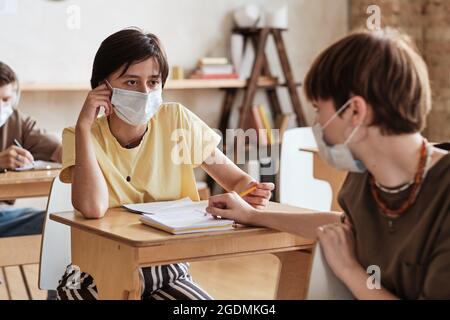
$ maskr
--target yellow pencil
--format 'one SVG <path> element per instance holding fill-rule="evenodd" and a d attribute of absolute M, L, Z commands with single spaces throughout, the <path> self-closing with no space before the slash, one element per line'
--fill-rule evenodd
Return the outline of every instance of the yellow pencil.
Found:
<path fill-rule="evenodd" d="M 247 190 L 240 193 L 239 194 L 240 197 L 244 197 L 251 193 L 258 188 L 256 187 L 258 186 L 254 186 L 252 187 Z"/>

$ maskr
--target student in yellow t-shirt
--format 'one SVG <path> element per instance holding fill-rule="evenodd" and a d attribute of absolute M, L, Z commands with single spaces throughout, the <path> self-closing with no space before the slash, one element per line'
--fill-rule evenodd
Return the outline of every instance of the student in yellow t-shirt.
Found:
<path fill-rule="evenodd" d="M 200 166 L 221 185 L 227 190 L 243 191 L 254 185 L 258 188 L 244 199 L 256 208 L 265 208 L 274 186 L 266 183 L 258 184 L 225 156 L 217 147 L 221 138 L 193 113 L 178 103 L 163 103 L 161 94 L 169 71 L 166 55 L 158 38 L 152 34 L 147 34 L 137 29 L 125 29 L 110 36 L 102 42 L 94 61 L 91 82 L 92 90 L 88 95 L 81 111 L 75 128 L 66 128 L 63 133 L 63 169 L 60 177 L 63 182 L 72 183 L 72 203 L 87 219 L 101 219 L 109 208 L 131 203 L 171 200 L 189 197 L 193 200 L 199 200 L 193 168 Z M 168 265 L 141 269 L 143 299 L 212 299 L 209 295 L 195 284 L 190 276 L 187 263 Z M 80 289 L 73 289 L 67 285 L 71 268 L 68 268 L 57 290 L 59 299 L 97 299 L 95 280 L 85 274 L 81 275 L 82 282 Z M 102 107 L 106 116 L 96 117 Z"/>

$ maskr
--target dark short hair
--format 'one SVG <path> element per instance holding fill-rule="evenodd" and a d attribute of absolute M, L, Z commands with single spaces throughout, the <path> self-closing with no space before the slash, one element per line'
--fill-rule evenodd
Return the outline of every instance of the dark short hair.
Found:
<path fill-rule="evenodd" d="M 391 29 L 386 29 L 375 32 L 359 31 L 345 37 L 332 45 L 317 57 L 306 77 L 304 89 L 306 96 L 310 101 L 326 100 L 332 99 L 336 108 L 342 107 L 353 95 L 362 96 L 373 110 L 373 121 L 371 125 L 379 127 L 383 134 L 406 134 L 419 132 L 424 129 L 427 115 L 431 108 L 431 90 L 427 67 L 412 41 L 407 37 Z"/>
<path fill-rule="evenodd" d="M 137 28 L 127 28 L 111 35 L 102 42 L 97 52 L 94 60 L 91 81 L 91 88 L 95 88 L 110 75 L 124 66 L 124 70 L 121 75 L 125 74 L 129 67 L 133 64 L 153 57 L 158 64 L 163 88 L 168 76 L 169 68 L 165 51 L 160 41 L 156 35 L 149 33 L 145 33 L 141 30 Z"/>
<path fill-rule="evenodd" d="M 6 64 L 2 62 L 0 62 L 0 86 L 4 86 L 12 83 L 16 83 L 18 82 L 17 77 L 14 71 Z"/>

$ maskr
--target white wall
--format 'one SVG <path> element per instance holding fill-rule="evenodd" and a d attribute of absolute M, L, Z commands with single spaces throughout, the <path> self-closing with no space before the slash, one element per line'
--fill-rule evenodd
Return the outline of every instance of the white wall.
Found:
<path fill-rule="evenodd" d="M 231 10 L 245 3 L 255 3 L 265 7 L 273 5 L 275 1 L 263 0 L 120 0 L 62 1 L 38 0 L 17 0 L 17 13 L 0 17 L 0 60 L 10 64 L 17 72 L 23 83 L 37 82 L 84 83 L 88 84 L 93 58 L 101 41 L 110 34 L 128 26 L 138 26 L 156 34 L 161 38 L 166 48 L 170 63 L 180 65 L 188 69 L 193 67 L 200 56 L 220 56 L 228 54 L 229 37 L 232 26 Z M 348 7 L 347 0 L 285 0 L 289 7 L 289 30 L 285 35 L 289 58 L 292 64 L 296 80 L 301 81 L 315 56 L 332 41 L 344 35 L 348 29 Z M 42 126 L 59 134 L 64 127 L 74 124 L 85 97 L 85 92 L 24 92 L 19 108 L 37 119 Z M 212 126 L 217 126 L 222 95 L 219 91 L 211 90 L 179 92 L 172 91 L 164 93 L 167 100 L 176 100 L 185 104 Z M 70 30 L 67 26 L 68 15 L 67 10 L 72 5 L 80 6 L 81 30 Z M 269 56 L 276 66 L 273 71 L 279 71 L 278 60 L 274 55 L 275 50 L 272 48 L 268 50 Z M 306 108 L 308 119 L 311 119 L 311 110 Z"/>

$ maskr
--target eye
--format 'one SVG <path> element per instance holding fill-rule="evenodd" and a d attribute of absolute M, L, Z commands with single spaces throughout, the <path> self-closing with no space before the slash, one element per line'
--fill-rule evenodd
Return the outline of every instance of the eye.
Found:
<path fill-rule="evenodd" d="M 152 88 L 157 87 L 159 85 L 159 81 L 157 80 L 150 80 L 149 82 L 149 86 Z"/>
<path fill-rule="evenodd" d="M 137 81 L 135 80 L 129 80 L 125 83 L 129 86 L 132 86 L 133 87 L 137 85 Z"/>

